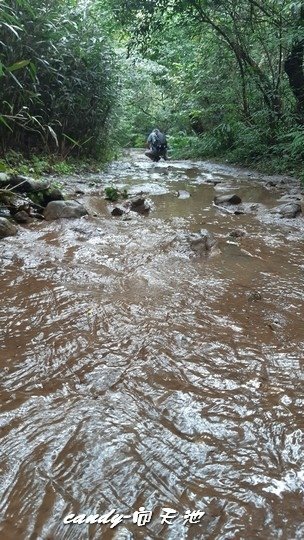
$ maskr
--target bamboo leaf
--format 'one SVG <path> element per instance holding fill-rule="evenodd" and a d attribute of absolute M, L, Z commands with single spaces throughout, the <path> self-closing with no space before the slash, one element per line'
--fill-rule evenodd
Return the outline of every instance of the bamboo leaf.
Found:
<path fill-rule="evenodd" d="M 10 66 L 9 65 L 6 69 L 10 72 L 12 72 L 21 69 L 26 66 L 27 66 L 32 62 L 29 60 L 23 60 L 16 62 Z"/>
<path fill-rule="evenodd" d="M 3 117 L 3 116 L 0 115 L 0 122 L 2 122 L 12 133 L 13 131 L 11 127 L 10 127 L 8 123 L 7 123 Z"/>
<path fill-rule="evenodd" d="M 13 25 L 10 25 L 4 22 L 1 23 L 8 28 L 11 32 L 15 34 L 15 35 L 19 40 L 19 35 L 17 31 L 18 29 L 19 31 L 22 30 L 18 27 Z"/>
<path fill-rule="evenodd" d="M 58 139 L 56 133 L 51 126 L 47 126 L 50 133 L 54 139 L 56 143 L 56 146 L 59 147 Z"/>
<path fill-rule="evenodd" d="M 82 146 L 78 143 L 80 142 L 78 142 L 71 137 L 67 135 L 64 133 L 63 132 L 63 136 L 75 145 L 78 146 Z"/>

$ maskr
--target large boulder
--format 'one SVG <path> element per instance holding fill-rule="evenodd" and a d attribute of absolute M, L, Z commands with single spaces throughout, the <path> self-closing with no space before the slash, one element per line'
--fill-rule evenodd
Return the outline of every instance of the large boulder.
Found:
<path fill-rule="evenodd" d="M 39 192 L 49 188 L 50 181 L 45 179 L 37 180 L 27 176 L 21 175 L 9 175 L 7 185 L 14 188 L 14 191 L 21 193 Z"/>
<path fill-rule="evenodd" d="M 284 218 L 294 218 L 298 216 L 302 211 L 301 206 L 299 203 L 295 202 L 290 202 L 290 203 L 283 205 L 277 209 L 280 215 Z"/>
<path fill-rule="evenodd" d="M 2 217 L 0 217 L 0 239 L 10 236 L 15 236 L 17 233 L 17 227 L 13 224 L 7 219 Z"/>
<path fill-rule="evenodd" d="M 84 206 L 78 202 L 73 200 L 67 200 L 65 201 L 53 201 L 49 202 L 44 212 L 44 216 L 46 220 L 54 220 L 64 218 L 79 218 L 83 216 L 88 214 L 88 213 Z"/>
<path fill-rule="evenodd" d="M 64 200 L 64 196 L 62 192 L 58 188 L 51 186 L 50 187 L 46 189 L 41 191 L 41 192 L 43 199 L 43 205 L 46 206 L 49 202 L 56 201 Z"/>
<path fill-rule="evenodd" d="M 217 205 L 237 205 L 241 203 L 242 201 L 240 197 L 238 195 L 234 194 L 228 194 L 224 195 L 219 195 L 215 197 L 214 198 L 214 203 Z"/>

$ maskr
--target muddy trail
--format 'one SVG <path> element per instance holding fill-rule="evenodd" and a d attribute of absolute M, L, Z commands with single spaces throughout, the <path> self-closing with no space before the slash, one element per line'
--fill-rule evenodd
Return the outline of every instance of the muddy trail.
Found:
<path fill-rule="evenodd" d="M 0 241 L 1 273 L 1 332 L 0 336 L 1 388 L 1 540 L 91 540 L 104 539 L 227 540 L 232 539 L 303 540 L 303 458 L 304 260 L 304 218 L 286 219 L 271 212 L 286 195 L 286 186 L 268 187 L 260 175 L 211 163 L 172 161 L 154 164 L 137 152 L 132 152 L 101 173 L 62 179 L 66 190 L 85 205 L 90 214 L 80 219 L 37 222 L 21 227 L 17 236 Z M 131 213 L 115 218 L 110 215 L 111 206 L 103 197 L 103 188 L 112 184 L 133 194 L 144 193 L 152 207 L 148 215 Z M 205 255 L 194 252 L 186 236 L 203 228 L 213 234 L 217 244 Z M 234 192 L 243 199 L 244 214 L 236 215 L 213 206 L 213 196 Z M 136 513 L 143 508 L 154 513 L 143 524 Z M 178 190 L 187 190 L 188 194 L 177 197 Z M 290 185 L 291 197 L 298 189 Z"/>

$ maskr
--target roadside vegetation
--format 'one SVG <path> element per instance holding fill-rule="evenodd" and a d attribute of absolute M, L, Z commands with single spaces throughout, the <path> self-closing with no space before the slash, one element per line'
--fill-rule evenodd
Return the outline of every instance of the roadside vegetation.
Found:
<path fill-rule="evenodd" d="M 236 3 L 229 0 L 53 0 L 49 2 L 34 0 L 0 0 L 0 76 L 1 92 L 0 115 L 0 169 L 11 165 L 13 153 L 31 160 L 33 169 L 67 171 L 75 159 L 107 161 L 123 146 L 143 146 L 148 132 L 156 125 L 168 134 L 172 157 L 225 159 L 231 162 L 254 166 L 269 172 L 285 172 L 303 175 L 304 143 L 304 3 L 287 0 L 242 0 Z"/>

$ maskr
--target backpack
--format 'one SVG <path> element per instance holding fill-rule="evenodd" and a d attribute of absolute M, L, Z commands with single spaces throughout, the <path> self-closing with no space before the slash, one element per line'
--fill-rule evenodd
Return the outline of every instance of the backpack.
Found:
<path fill-rule="evenodd" d="M 167 142 L 166 137 L 163 133 L 159 132 L 160 133 L 156 134 L 155 141 L 154 145 L 158 147 L 165 148 L 167 146 Z"/>

